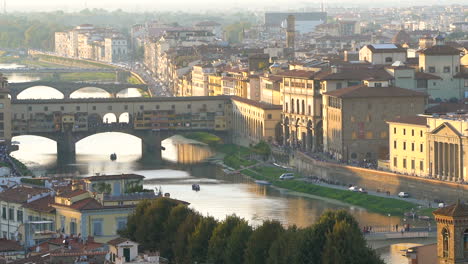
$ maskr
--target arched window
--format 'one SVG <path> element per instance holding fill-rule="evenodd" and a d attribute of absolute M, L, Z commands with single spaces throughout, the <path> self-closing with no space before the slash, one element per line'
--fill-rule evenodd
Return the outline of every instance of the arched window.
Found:
<path fill-rule="evenodd" d="M 449 233 L 447 229 L 445 227 L 442 231 L 443 249 L 443 257 L 448 257 L 449 253 L 448 248 L 449 250 Z"/>
<path fill-rule="evenodd" d="M 297 109 L 296 107 L 296 113 L 299 114 L 300 114 L 300 102 L 298 98 L 296 101 L 297 106 L 296 104 Z"/>
<path fill-rule="evenodd" d="M 294 99 L 291 99 L 291 113 L 294 113 L 294 106 L 295 104 Z"/>
<path fill-rule="evenodd" d="M 306 101 L 302 100 L 302 115 L 306 114 L 305 113 L 305 102 Z"/>

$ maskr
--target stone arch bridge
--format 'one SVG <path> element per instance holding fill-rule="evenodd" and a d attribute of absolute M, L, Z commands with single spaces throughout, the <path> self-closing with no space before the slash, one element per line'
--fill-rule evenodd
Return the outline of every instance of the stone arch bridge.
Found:
<path fill-rule="evenodd" d="M 142 140 L 142 155 L 150 154 L 159 158 L 161 154 L 161 141 L 173 135 L 197 131 L 204 131 L 218 135 L 226 141 L 230 141 L 230 134 L 227 120 L 230 116 L 231 102 L 230 97 L 226 96 L 217 97 L 183 97 L 161 98 L 110 98 L 88 99 L 62 99 L 40 100 L 12 100 L 11 104 L 12 114 L 12 128 L 13 136 L 26 135 L 34 135 L 48 138 L 57 142 L 57 153 L 59 157 L 71 156 L 75 155 L 75 144 L 82 139 L 95 134 L 106 132 L 120 132 L 136 136 Z M 115 115 L 117 118 L 127 113 L 129 117 L 129 122 L 122 122 L 108 123 L 103 117 L 109 114 Z"/>
<path fill-rule="evenodd" d="M 69 99 L 72 93 L 81 89 L 89 87 L 96 88 L 100 89 L 105 91 L 111 95 L 111 97 L 116 97 L 117 93 L 123 90 L 130 88 L 135 88 L 140 89 L 146 91 L 148 90 L 148 85 L 144 84 L 115 83 L 105 83 L 83 82 L 56 82 L 38 81 L 33 82 L 15 83 L 10 83 L 8 86 L 12 99 L 17 99 L 18 95 L 22 92 L 30 88 L 38 86 L 45 86 L 53 88 L 59 91 L 64 95 L 64 99 Z"/>

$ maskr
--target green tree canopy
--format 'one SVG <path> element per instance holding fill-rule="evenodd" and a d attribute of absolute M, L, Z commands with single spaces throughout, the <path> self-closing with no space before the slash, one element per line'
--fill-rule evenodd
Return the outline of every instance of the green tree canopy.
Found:
<path fill-rule="evenodd" d="M 277 221 L 273 221 L 267 220 L 260 226 L 254 230 L 247 244 L 247 248 L 245 252 L 245 264 L 260 264 L 267 263 L 270 248 L 273 243 L 284 231 L 284 229 L 281 224 Z"/>

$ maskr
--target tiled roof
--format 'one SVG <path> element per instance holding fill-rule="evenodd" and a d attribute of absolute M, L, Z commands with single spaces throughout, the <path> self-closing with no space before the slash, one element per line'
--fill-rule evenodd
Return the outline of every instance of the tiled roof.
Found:
<path fill-rule="evenodd" d="M 433 214 L 437 216 L 438 215 L 453 217 L 468 217 L 468 205 L 464 204 L 459 201 L 457 203 L 446 207 L 440 208 L 434 211 Z"/>
<path fill-rule="evenodd" d="M 100 202 L 93 198 L 87 198 L 82 200 L 81 200 L 74 203 L 70 205 L 67 205 L 55 203 L 51 204 L 52 206 L 57 207 L 64 207 L 72 209 L 79 211 L 92 210 L 97 210 L 116 209 L 133 208 L 136 206 L 134 205 L 127 205 L 107 206 L 103 206 Z"/>
<path fill-rule="evenodd" d="M 402 117 L 387 121 L 387 122 L 392 123 L 396 123 L 409 124 L 425 126 L 427 125 L 427 117 L 425 116 L 404 116 L 406 117 Z"/>
<path fill-rule="evenodd" d="M 426 55 L 459 55 L 461 51 L 453 47 L 446 45 L 434 45 L 434 46 L 424 49 L 418 52 Z"/>
<path fill-rule="evenodd" d="M 378 97 L 426 97 L 427 95 L 423 93 L 411 90 L 397 87 L 369 87 L 365 85 L 358 85 L 331 91 L 323 94 L 335 97 L 346 98 L 355 98 Z"/>
<path fill-rule="evenodd" d="M 13 251 L 22 251 L 25 249 L 16 241 L 4 239 L 0 239 L 0 252 Z"/>
<path fill-rule="evenodd" d="M 56 209 L 49 205 L 53 203 L 54 203 L 55 200 L 54 197 L 50 196 L 46 196 L 46 197 L 41 198 L 29 203 L 23 204 L 23 207 L 31 209 L 36 211 L 49 213 L 54 211 Z"/>
<path fill-rule="evenodd" d="M 366 47 L 374 53 L 383 53 L 402 52 L 406 52 L 406 49 L 401 46 L 402 45 L 397 44 L 393 44 L 394 47 L 390 47 L 393 45 L 391 44 L 370 44 L 366 46 Z M 386 48 L 379 48 L 385 46 L 384 45 L 389 47 Z"/>
<path fill-rule="evenodd" d="M 70 198 L 81 195 L 87 193 L 87 191 L 80 189 L 76 189 L 78 190 L 75 190 L 63 193 L 58 194 L 56 195 L 64 198 Z"/>
<path fill-rule="evenodd" d="M 464 78 L 464 79 L 468 78 L 468 72 L 460 72 L 456 74 L 455 73 L 454 78 Z"/>
<path fill-rule="evenodd" d="M 117 246 L 117 245 L 127 241 L 129 241 L 129 239 L 120 237 L 113 239 L 107 242 L 107 244 L 114 245 L 112 246 Z"/>
<path fill-rule="evenodd" d="M 92 181 L 114 180 L 125 179 L 144 179 L 145 177 L 141 175 L 133 174 L 120 174 L 116 175 L 110 175 L 92 176 L 84 178 L 85 180 Z"/>
<path fill-rule="evenodd" d="M 0 200 L 2 201 L 16 203 L 26 203 L 28 199 L 31 195 L 32 196 L 47 192 L 50 192 L 50 190 L 43 188 L 21 186 L 18 187 L 6 190 L 5 191 L 0 193 Z"/>
<path fill-rule="evenodd" d="M 461 111 L 465 112 L 468 111 L 468 104 L 462 103 L 441 103 L 439 104 L 428 108 L 424 111 L 428 114 L 443 114 L 457 112 Z"/>
<path fill-rule="evenodd" d="M 282 109 L 282 105 L 275 105 L 257 101 L 244 98 L 236 96 L 231 96 L 232 100 L 237 101 L 244 103 L 260 108 L 264 110 L 280 110 Z"/>
<path fill-rule="evenodd" d="M 315 77 L 315 79 L 320 80 L 371 80 L 369 79 L 378 80 L 389 80 L 393 79 L 393 76 L 387 72 L 384 68 L 359 68 L 357 69 L 347 69 L 334 73 L 330 71 L 323 71 L 319 73 Z"/>
<path fill-rule="evenodd" d="M 415 79 L 425 79 L 430 80 L 443 79 L 440 77 L 432 74 L 421 72 L 416 72 L 415 75 Z"/>
<path fill-rule="evenodd" d="M 304 78 L 311 79 L 315 76 L 316 72 L 303 70 L 289 70 L 276 74 L 279 76 L 285 77 L 289 77 Z"/>

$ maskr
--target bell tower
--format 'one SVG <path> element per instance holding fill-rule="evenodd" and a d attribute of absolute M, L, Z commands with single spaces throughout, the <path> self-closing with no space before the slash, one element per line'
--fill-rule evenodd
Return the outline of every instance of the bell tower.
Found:
<path fill-rule="evenodd" d="M 437 254 L 438 264 L 463 264 L 468 263 L 468 205 L 464 204 L 459 201 L 455 204 L 442 208 L 440 208 L 433 212 L 437 225 Z"/>

